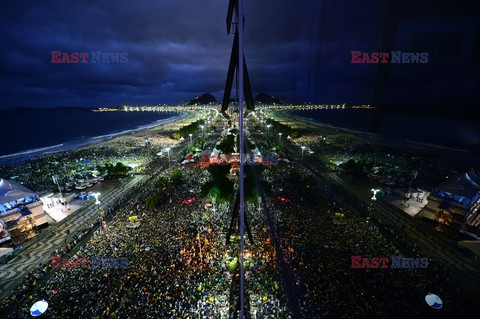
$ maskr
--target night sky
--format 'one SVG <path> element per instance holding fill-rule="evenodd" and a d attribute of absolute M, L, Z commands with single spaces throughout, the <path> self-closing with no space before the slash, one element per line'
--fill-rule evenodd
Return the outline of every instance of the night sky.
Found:
<path fill-rule="evenodd" d="M 388 109 L 417 108 L 427 112 L 439 110 L 447 114 L 452 106 L 459 115 L 479 103 L 480 25 L 479 14 L 471 3 L 459 1 L 391 1 L 245 0 L 246 20 L 245 51 L 254 94 L 265 92 L 291 102 L 342 103 L 360 104 L 373 103 Z M 113 106 L 124 104 L 180 103 L 208 91 L 221 100 L 233 37 L 226 34 L 225 18 L 228 0 L 124 1 L 96 1 L 3 1 L 0 13 L 1 42 L 0 51 L 0 107 Z M 428 64 L 351 64 L 351 51 L 355 50 L 366 52 L 389 52 L 396 49 L 405 52 L 429 52 Z M 123 64 L 51 64 L 51 50 L 67 52 L 128 52 L 128 62 Z"/>

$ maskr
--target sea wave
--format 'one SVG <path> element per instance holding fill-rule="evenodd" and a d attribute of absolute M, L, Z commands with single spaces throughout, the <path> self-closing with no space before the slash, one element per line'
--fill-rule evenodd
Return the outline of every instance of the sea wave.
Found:
<path fill-rule="evenodd" d="M 12 154 L 2 155 L 0 157 L 0 166 L 12 162 L 23 161 L 27 159 L 36 158 L 46 155 L 74 149 L 101 142 L 119 136 L 144 130 L 152 128 L 156 126 L 164 124 L 184 118 L 188 113 L 182 111 L 179 115 L 172 117 L 160 120 L 144 125 L 139 126 L 136 128 L 94 137 L 87 137 L 87 138 L 75 141 L 69 141 L 61 144 L 45 147 L 26 150 Z"/>
<path fill-rule="evenodd" d="M 371 136 L 379 136 L 377 135 L 379 134 L 366 131 L 351 129 L 324 122 L 319 121 L 313 118 L 300 116 L 289 112 L 283 112 L 281 113 L 287 117 L 301 121 L 306 122 L 313 125 L 326 127 L 328 128 L 340 130 L 345 131 L 352 133 L 361 134 Z"/>
<path fill-rule="evenodd" d="M 92 137 L 92 140 L 96 140 L 103 139 L 103 140 L 110 139 L 117 136 L 123 135 L 140 131 L 152 128 L 156 126 L 160 125 L 180 119 L 186 115 L 186 112 L 185 114 L 181 114 L 177 116 L 165 119 L 158 120 L 152 123 L 140 126 L 136 128 L 108 134 Z"/>
<path fill-rule="evenodd" d="M 441 149 L 447 151 L 462 152 L 469 153 L 469 150 L 457 148 L 435 144 L 412 140 L 410 139 L 393 140 L 387 137 L 383 137 L 382 134 L 356 130 L 343 127 L 322 122 L 316 119 L 308 117 L 304 117 L 287 111 L 288 112 L 282 112 L 282 114 L 290 118 L 295 119 L 306 122 L 313 125 L 322 126 L 329 128 L 340 130 L 361 135 L 377 140 L 387 142 L 392 142 L 399 143 L 402 145 L 407 145 L 410 147 L 421 147 L 428 148 Z"/>
<path fill-rule="evenodd" d="M 422 146 L 431 148 L 435 148 L 453 151 L 458 152 L 471 152 L 468 150 L 451 147 L 443 146 L 441 145 L 428 143 L 411 140 L 408 140 L 407 138 L 406 142 Z"/>
<path fill-rule="evenodd" d="M 57 144 L 59 145 L 55 145 L 46 147 L 31 149 L 16 153 L 12 154 L 4 155 L 0 156 L 0 159 L 7 158 L 24 155 L 29 155 L 29 154 L 41 152 L 55 148 L 58 148 L 63 146 L 65 144 Z"/>

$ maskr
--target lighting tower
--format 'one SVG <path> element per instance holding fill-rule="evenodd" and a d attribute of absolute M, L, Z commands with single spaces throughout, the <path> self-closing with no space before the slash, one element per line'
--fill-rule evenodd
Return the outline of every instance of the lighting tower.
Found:
<path fill-rule="evenodd" d="M 227 28 L 227 34 L 231 34 L 233 24 L 235 26 L 234 35 L 234 39 L 229 66 L 227 76 L 221 112 L 225 112 L 228 108 L 235 71 L 237 74 L 237 88 L 239 96 L 239 102 L 244 99 L 248 110 L 254 110 L 254 101 L 245 58 L 243 50 L 243 30 L 244 26 L 243 7 L 243 0 L 230 0 L 228 9 L 226 22 Z M 242 20 L 242 24 L 238 22 Z"/>
<path fill-rule="evenodd" d="M 240 318 L 245 319 L 244 306 L 245 280 L 244 275 L 244 248 L 245 240 L 244 236 L 245 226 L 245 211 L 244 188 L 244 164 L 245 160 L 244 141 L 244 127 L 243 123 L 244 113 L 244 99 L 248 110 L 254 111 L 254 104 L 243 48 L 244 15 L 243 14 L 243 0 L 230 0 L 226 20 L 227 34 L 230 34 L 232 25 L 235 25 L 235 35 L 227 77 L 222 105 L 222 112 L 225 112 L 228 108 L 235 71 L 237 75 L 238 107 L 239 121 L 240 164 L 239 179 L 239 210 L 240 250 L 239 254 L 240 266 Z M 235 218 L 234 214 L 231 218 Z"/>

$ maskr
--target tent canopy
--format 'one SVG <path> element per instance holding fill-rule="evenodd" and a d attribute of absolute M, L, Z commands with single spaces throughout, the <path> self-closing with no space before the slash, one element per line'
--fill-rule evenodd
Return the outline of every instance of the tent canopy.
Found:
<path fill-rule="evenodd" d="M 465 173 L 455 175 L 449 178 L 442 184 L 437 189 L 456 195 L 463 196 L 471 200 L 480 190 L 480 177 L 478 173 L 472 168 L 471 170 Z"/>
<path fill-rule="evenodd" d="M 4 203 L 8 203 L 9 202 L 14 201 L 35 195 L 35 193 L 17 182 L 12 180 L 8 180 L 0 179 L 0 205 Z"/>

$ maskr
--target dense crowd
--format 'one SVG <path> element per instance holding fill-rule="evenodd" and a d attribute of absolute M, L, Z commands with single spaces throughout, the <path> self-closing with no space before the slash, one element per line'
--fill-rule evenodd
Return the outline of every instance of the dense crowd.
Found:
<path fill-rule="evenodd" d="M 407 242 L 389 231 L 378 228 L 367 221 L 369 207 L 363 207 L 331 185 L 323 181 L 314 192 L 325 199 L 319 205 L 311 199 L 305 197 L 306 189 L 301 187 L 287 189 L 290 202 L 284 203 L 272 198 L 272 213 L 280 244 L 287 266 L 284 270 L 295 284 L 289 296 L 299 308 L 303 318 L 318 318 L 334 316 L 340 318 L 375 317 L 384 318 L 437 318 L 439 314 L 425 303 L 425 294 L 435 293 L 441 296 L 445 306 L 442 312 L 441 317 L 455 317 L 470 318 L 474 312 L 472 301 L 464 291 L 459 290 L 450 277 L 430 259 L 429 268 L 393 269 L 352 269 L 351 256 L 374 257 L 388 257 L 394 256 L 413 257 L 425 257 L 413 244 Z M 265 173 L 265 179 L 274 185 L 283 185 L 273 188 L 274 193 L 280 192 L 282 187 L 289 183 L 289 173 L 292 167 L 283 165 Z M 335 213 L 341 213 L 344 217 L 336 218 Z M 302 174 L 310 174 L 305 169 Z"/>
<path fill-rule="evenodd" d="M 229 222 L 228 203 L 215 203 L 215 209 L 200 199 L 189 205 L 182 204 L 183 199 L 193 196 L 200 191 L 198 183 L 207 172 L 196 167 L 183 167 L 183 182 L 172 185 L 162 197 L 163 201 L 157 209 L 149 210 L 145 204 L 147 198 L 157 191 L 153 185 L 142 189 L 131 202 L 114 212 L 107 229 L 99 229 L 86 244 L 73 257 L 92 259 L 96 256 L 128 259 L 128 268 L 55 269 L 53 275 L 45 282 L 37 282 L 27 287 L 20 286 L 15 294 L 4 306 L 14 303 L 23 296 L 26 301 L 21 304 L 15 316 L 28 317 L 29 306 L 38 299 L 47 299 L 50 305 L 45 317 L 79 317 L 86 316 L 97 317 L 190 318 L 233 318 L 238 302 L 238 264 L 236 260 L 238 242 L 232 242 L 229 247 L 225 247 L 225 237 Z M 257 214 L 252 216 L 253 232 L 255 237 L 254 246 L 247 246 L 251 253 L 246 257 L 249 310 L 252 318 L 289 318 L 283 302 L 281 284 L 275 279 L 277 274 L 274 268 L 271 245 L 268 245 L 266 230 L 262 227 L 261 216 L 253 206 L 249 209 Z M 35 271 L 35 278 L 40 279 L 51 268 L 48 264 Z M 141 225 L 133 229 L 128 217 L 137 215 Z"/>
<path fill-rule="evenodd" d="M 12 296 L 0 305 L 4 309 L 14 306 L 17 310 L 11 318 L 28 318 L 30 305 L 43 298 L 49 302 L 49 308 L 43 316 L 50 318 L 76 318 L 81 317 L 104 318 L 238 318 L 239 294 L 238 233 L 235 227 L 228 247 L 225 242 L 230 223 L 232 202 L 212 203 L 201 197 L 201 185 L 209 179 L 208 171 L 198 163 L 181 166 L 172 161 L 165 170 L 165 158 L 149 162 L 147 173 L 153 176 L 151 180 L 118 202 L 119 206 L 109 210 L 107 226 L 95 231 L 89 240 L 71 255 L 72 249 L 89 231 L 76 235 L 74 242 L 52 254 L 92 260 L 96 257 L 121 258 L 128 260 L 128 267 L 51 269 L 50 262 L 38 267 L 22 282 Z M 291 176 L 294 166 L 282 162 L 265 170 L 261 175 L 267 194 L 265 202 L 247 204 L 247 212 L 253 243 L 246 238 L 245 268 L 246 272 L 246 306 L 247 318 L 405 318 L 470 317 L 472 309 L 469 297 L 456 287 L 448 275 L 432 261 L 426 269 L 351 269 L 351 256 L 378 257 L 424 257 L 416 247 L 388 230 L 379 228 L 371 222 L 371 208 L 363 206 L 324 180 L 317 180 L 306 168 L 296 167 L 299 176 Z M 151 156 L 151 151 L 137 140 L 130 150 L 114 151 L 98 150 L 97 156 L 131 157 Z M 424 297 L 429 292 L 439 294 L 445 305 L 441 313 L 427 307 Z M 171 169 L 182 170 L 182 179 L 171 182 L 161 191 L 155 183 L 155 177 L 169 178 Z M 155 208 L 149 208 L 147 199 L 156 194 L 160 199 Z M 256 144 L 263 153 L 269 152 L 269 145 L 260 141 Z M 312 144 L 316 150 L 325 146 Z M 258 137 L 254 131 L 252 138 Z"/>
<path fill-rule="evenodd" d="M 151 159 L 160 148 L 170 144 L 173 140 L 164 136 L 160 136 L 153 138 L 150 142 L 146 142 L 145 138 L 130 136 L 122 136 L 108 142 L 99 143 L 82 148 L 52 154 L 18 163 L 13 163 L 0 166 L 0 177 L 7 179 L 13 178 L 20 182 L 33 191 L 39 193 L 45 191 L 55 191 L 57 187 L 52 179 L 52 176 L 57 176 L 61 184 L 70 181 L 75 180 L 75 177 L 95 170 L 97 166 L 108 162 L 114 164 L 118 162 L 129 163 L 144 163 Z M 144 166 L 141 166 L 135 170 L 142 170 Z"/>

